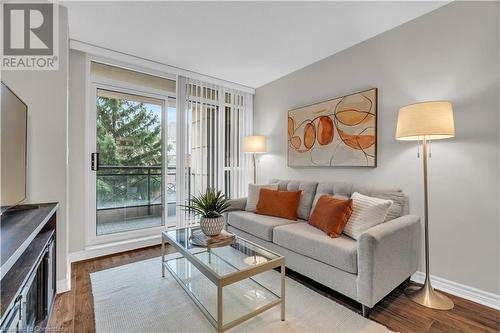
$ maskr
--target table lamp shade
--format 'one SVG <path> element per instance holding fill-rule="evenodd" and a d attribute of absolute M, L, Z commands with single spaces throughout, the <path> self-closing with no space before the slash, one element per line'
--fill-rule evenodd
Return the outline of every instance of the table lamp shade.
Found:
<path fill-rule="evenodd" d="M 267 151 L 266 142 L 266 137 L 264 136 L 246 136 L 245 138 L 244 136 L 243 148 L 244 152 L 251 153 L 264 153 Z"/>
<path fill-rule="evenodd" d="M 396 139 L 401 140 L 422 140 L 425 135 L 425 139 L 434 140 L 450 138 L 455 136 L 452 102 L 444 101 L 433 101 L 431 102 L 425 102 L 408 105 L 401 108 L 398 115 L 396 134 Z"/>

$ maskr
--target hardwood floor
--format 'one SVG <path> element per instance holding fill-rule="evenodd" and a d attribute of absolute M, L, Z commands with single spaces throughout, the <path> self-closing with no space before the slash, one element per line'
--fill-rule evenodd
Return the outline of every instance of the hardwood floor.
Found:
<path fill-rule="evenodd" d="M 374 320 L 394 331 L 403 332 L 500 332 L 500 312 L 473 302 L 450 295 L 455 303 L 455 308 L 450 311 L 431 310 L 412 302 L 405 297 L 403 291 L 406 284 L 405 282 L 385 298 L 373 309 L 370 319 Z M 95 332 L 93 305 L 93 298 L 91 288 L 90 273 L 155 257 L 160 255 L 160 247 L 157 246 L 79 262 L 72 264 L 72 290 L 57 296 L 48 326 L 58 332 L 73 332 L 80 333 Z M 359 304 L 292 271 L 287 271 L 287 275 L 314 290 L 354 310 L 359 312 Z M 167 246 L 168 252 L 174 252 L 173 247 Z"/>
<path fill-rule="evenodd" d="M 92 289 L 91 291 L 90 273 L 91 273 L 127 264 L 156 257 L 161 255 L 161 246 L 151 247 L 127 252 L 74 263 L 72 265 L 72 272 L 71 291 L 57 295 L 53 309 L 48 324 L 49 329 L 53 327 L 55 332 L 71 332 L 80 333 L 95 332 Z M 168 252 L 175 252 L 172 246 L 167 247 Z"/>

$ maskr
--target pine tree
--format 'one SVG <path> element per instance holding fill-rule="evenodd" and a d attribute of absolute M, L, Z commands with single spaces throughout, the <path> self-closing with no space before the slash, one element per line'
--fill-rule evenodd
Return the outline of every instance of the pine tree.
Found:
<path fill-rule="evenodd" d="M 161 139 L 161 122 L 159 116 L 148 110 L 144 103 L 104 97 L 100 96 L 97 100 L 97 151 L 99 152 L 100 166 L 157 166 L 162 164 Z M 143 204 L 148 196 L 148 178 L 150 183 L 151 197 L 161 196 L 161 176 L 156 169 L 154 175 L 149 178 L 144 173 L 144 169 L 123 169 L 117 168 L 112 170 L 101 170 L 105 173 L 111 171 L 116 176 L 102 176 L 97 178 L 97 186 L 98 206 L 121 206 L 133 204 Z"/>
<path fill-rule="evenodd" d="M 100 165 L 161 165 L 161 123 L 157 116 L 145 107 L 143 103 L 132 101 L 102 97 L 97 97 L 97 148 L 100 153 Z"/>

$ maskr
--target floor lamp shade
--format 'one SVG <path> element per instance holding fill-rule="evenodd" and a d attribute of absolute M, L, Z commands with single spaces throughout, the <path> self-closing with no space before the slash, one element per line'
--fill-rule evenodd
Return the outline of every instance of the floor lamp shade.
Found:
<path fill-rule="evenodd" d="M 428 140 L 434 140 L 450 138 L 455 136 L 454 122 L 453 115 L 453 111 L 451 102 L 445 101 L 432 101 L 413 104 L 403 107 L 399 110 L 396 132 L 396 139 L 401 140 L 408 140 L 412 141 L 419 140 L 423 140 L 424 136 Z"/>
<path fill-rule="evenodd" d="M 243 143 L 243 151 L 247 153 L 252 153 L 253 169 L 253 183 L 256 184 L 256 153 L 263 153 L 267 152 L 266 137 L 264 136 L 245 136 Z"/>
<path fill-rule="evenodd" d="M 401 108 L 398 115 L 396 134 L 396 139 L 401 140 L 417 140 L 422 142 L 423 171 L 424 189 L 424 213 L 425 235 L 425 262 L 426 274 L 425 281 L 423 286 L 411 286 L 405 289 L 405 293 L 409 299 L 426 307 L 443 310 L 447 310 L 454 307 L 453 301 L 443 294 L 434 290 L 431 284 L 429 259 L 430 255 L 429 246 L 429 208 L 428 195 L 429 191 L 428 172 L 428 141 L 449 138 L 455 135 L 452 104 L 446 101 L 435 101 L 412 104 Z"/>
<path fill-rule="evenodd" d="M 243 144 L 243 148 L 244 152 L 253 153 L 264 153 L 267 151 L 266 138 L 265 136 L 245 136 Z"/>

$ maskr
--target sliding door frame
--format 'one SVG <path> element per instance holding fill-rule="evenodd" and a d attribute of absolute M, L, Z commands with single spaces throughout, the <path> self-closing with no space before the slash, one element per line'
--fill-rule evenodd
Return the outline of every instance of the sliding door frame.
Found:
<path fill-rule="evenodd" d="M 167 173 L 167 153 L 168 109 L 169 101 L 177 99 L 176 93 L 151 88 L 147 88 L 132 84 L 108 79 L 93 77 L 90 71 L 92 62 L 101 63 L 147 74 L 162 77 L 172 80 L 172 75 L 163 75 L 155 71 L 146 70 L 135 66 L 130 66 L 98 57 L 87 55 L 86 64 L 86 117 L 85 182 L 86 186 L 85 233 L 85 248 L 119 242 L 133 242 L 159 236 L 167 227 L 166 179 Z M 162 226 L 97 236 L 96 210 L 97 206 L 96 180 L 97 172 L 91 170 L 90 156 L 96 149 L 96 125 L 97 115 L 96 98 L 98 89 L 108 90 L 158 99 L 162 101 L 162 162 Z M 178 143 L 175 151 L 179 150 Z M 179 117 L 177 109 L 177 121 Z"/>

